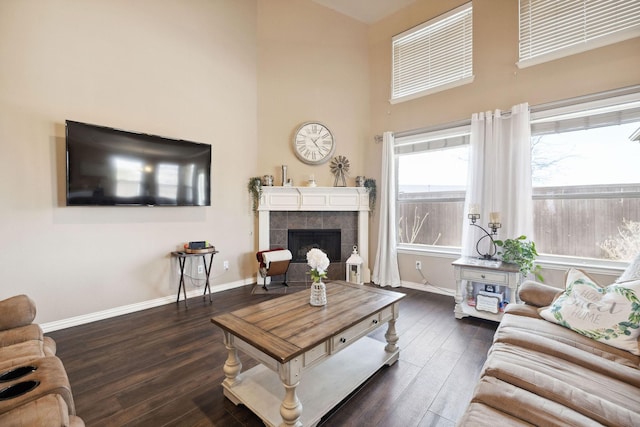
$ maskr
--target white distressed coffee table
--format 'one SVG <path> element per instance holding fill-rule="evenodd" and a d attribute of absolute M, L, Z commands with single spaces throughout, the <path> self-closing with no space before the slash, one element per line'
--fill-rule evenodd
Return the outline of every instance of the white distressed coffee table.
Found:
<path fill-rule="evenodd" d="M 337 281 L 326 283 L 328 304 L 323 307 L 312 307 L 309 303 L 309 291 L 302 291 L 256 304 L 236 311 L 213 317 L 211 322 L 223 329 L 228 356 L 224 366 L 225 379 L 222 384 L 225 396 L 235 404 L 244 404 L 268 426 L 315 426 L 324 415 L 384 365 L 390 365 L 398 361 L 399 353 L 395 323 L 399 313 L 399 302 L 405 295 L 401 293 Z M 241 372 L 242 365 L 238 356 L 238 349 L 261 363 L 246 372 Z M 384 324 L 388 325 L 385 336 L 387 344 L 366 336 Z"/>

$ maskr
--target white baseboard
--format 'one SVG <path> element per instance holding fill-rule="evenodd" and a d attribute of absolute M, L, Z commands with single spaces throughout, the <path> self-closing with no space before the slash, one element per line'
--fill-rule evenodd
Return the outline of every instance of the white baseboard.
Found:
<path fill-rule="evenodd" d="M 169 295 L 167 296 L 128 305 L 116 307 L 110 309 L 46 323 L 40 324 L 44 333 L 81 325 L 147 309 L 167 304 L 176 302 L 177 295 Z M 400 286 L 408 288 L 454 297 L 456 290 L 437 287 L 432 285 L 405 281 L 402 281 Z M 212 293 L 220 292 L 244 286 L 255 283 L 254 277 L 248 279 L 217 285 L 212 288 Z M 203 288 L 199 288 L 187 291 L 187 298 L 189 298 L 202 295 Z"/>
<path fill-rule="evenodd" d="M 401 281 L 401 286 L 403 287 L 434 293 L 448 296 L 455 297 L 455 290 L 453 289 L 437 287 L 430 284 L 425 284 L 405 281 Z"/>
<path fill-rule="evenodd" d="M 176 294 L 123 306 L 115 307 L 110 309 L 46 323 L 40 324 L 43 331 L 45 333 L 106 319 L 147 309 L 171 303 L 176 303 Z M 211 287 L 212 294 L 248 285 L 256 282 L 251 278 L 218 285 Z M 187 298 L 189 298 L 202 295 L 204 287 L 187 291 Z"/>

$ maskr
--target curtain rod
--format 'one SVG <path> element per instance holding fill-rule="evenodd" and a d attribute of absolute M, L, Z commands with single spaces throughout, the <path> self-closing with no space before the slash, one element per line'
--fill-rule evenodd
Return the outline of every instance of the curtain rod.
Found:
<path fill-rule="evenodd" d="M 529 108 L 531 113 L 557 108 L 578 103 L 593 101 L 640 92 L 640 85 L 633 85 L 631 86 L 590 94 L 580 96 L 536 105 Z M 427 132 L 436 131 L 449 128 L 470 125 L 472 119 L 466 119 L 444 124 L 398 132 L 393 133 L 395 137 L 406 137 Z M 377 144 L 382 142 L 382 134 L 376 134 L 373 141 Z M 510 111 L 504 111 L 505 115 L 510 114 Z"/>
<path fill-rule="evenodd" d="M 532 113 L 535 113 L 546 110 L 559 108 L 575 104 L 583 103 L 620 96 L 622 96 L 640 92 L 640 84 L 607 91 L 584 95 L 580 96 L 557 101 L 547 102 L 549 103 L 539 104 L 530 108 Z"/>
<path fill-rule="evenodd" d="M 398 132 L 394 132 L 394 137 L 406 137 L 428 132 L 436 131 L 449 128 L 456 127 L 465 126 L 470 125 L 471 121 L 470 119 L 451 122 L 434 126 L 420 128 L 407 131 Z M 374 141 L 376 144 L 382 142 L 383 138 L 381 134 L 376 134 L 374 137 Z"/>

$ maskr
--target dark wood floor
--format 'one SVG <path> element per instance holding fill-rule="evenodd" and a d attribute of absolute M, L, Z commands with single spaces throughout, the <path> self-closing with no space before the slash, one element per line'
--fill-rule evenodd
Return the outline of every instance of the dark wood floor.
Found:
<path fill-rule="evenodd" d="M 50 333 L 58 344 L 58 355 L 64 363 L 70 380 L 78 414 L 89 426 L 262 426 L 261 421 L 243 406 L 235 406 L 223 396 L 220 384 L 224 377 L 222 369 L 226 356 L 221 331 L 209 322 L 212 316 L 281 295 L 251 295 L 251 285 L 215 294 L 213 304 L 203 301 L 202 297 L 190 298 L 188 310 L 183 303 L 172 304 Z M 400 287 L 408 296 L 401 301 L 400 317 L 396 325 L 399 335 L 400 361 L 390 367 L 384 367 L 321 421 L 320 426 L 453 426 L 467 405 L 476 382 L 497 324 L 476 319 L 455 320 L 453 313 L 453 298 Z M 244 371 L 256 363 L 241 354 Z M 384 343 L 384 327 L 371 335 Z M 291 288 L 305 290 L 303 286 Z"/>

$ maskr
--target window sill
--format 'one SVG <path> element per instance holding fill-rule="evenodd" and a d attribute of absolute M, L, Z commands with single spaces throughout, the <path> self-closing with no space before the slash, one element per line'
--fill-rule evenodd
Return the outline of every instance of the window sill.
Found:
<path fill-rule="evenodd" d="M 542 268 L 546 269 L 565 270 L 572 267 L 581 269 L 591 273 L 611 275 L 619 276 L 627 267 L 629 263 L 624 261 L 602 260 L 586 258 L 581 258 L 553 255 L 546 255 L 542 254 L 536 261 Z"/>
<path fill-rule="evenodd" d="M 602 274 L 615 276 L 619 276 L 627 267 L 629 263 L 622 261 L 602 260 L 543 254 L 538 257 L 536 263 L 544 269 L 557 270 L 566 270 L 572 267 L 581 269 L 589 273 Z M 425 256 L 441 258 L 446 258 L 455 260 L 461 256 L 461 249 L 458 247 L 451 247 L 423 245 L 417 245 L 399 244 L 397 250 L 398 254 L 404 254 Z"/>
<path fill-rule="evenodd" d="M 457 247 L 434 246 L 426 245 L 404 244 L 399 244 L 397 248 L 397 253 L 404 254 L 417 255 L 438 257 L 443 258 L 450 258 L 455 260 L 461 256 L 461 249 Z"/>

